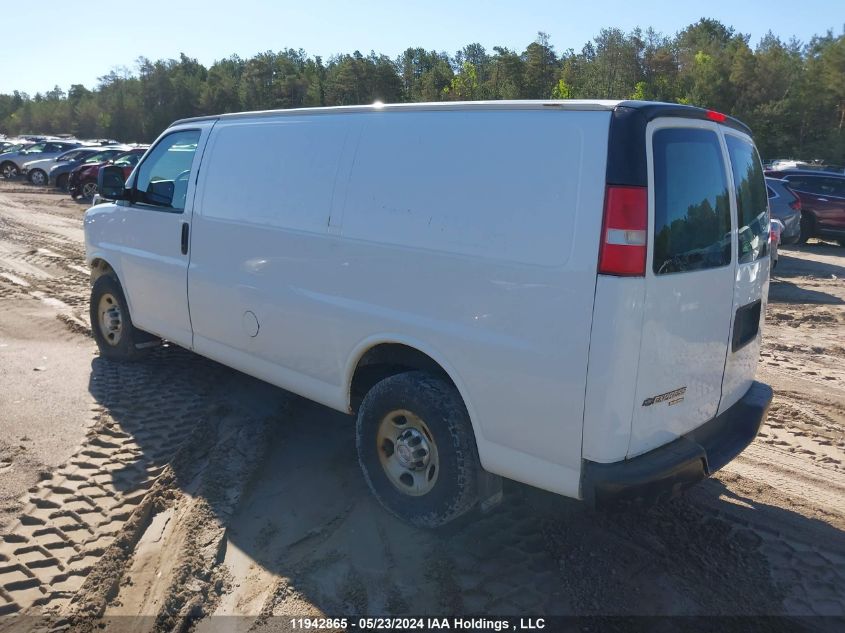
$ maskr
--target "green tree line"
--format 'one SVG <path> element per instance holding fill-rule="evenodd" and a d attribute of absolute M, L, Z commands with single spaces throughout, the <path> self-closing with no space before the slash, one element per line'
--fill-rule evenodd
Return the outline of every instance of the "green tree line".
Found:
<path fill-rule="evenodd" d="M 191 116 L 249 110 L 358 104 L 455 100 L 577 98 L 655 100 L 694 104 L 732 114 L 751 125 L 763 156 L 817 158 L 842 164 L 845 154 L 845 33 L 816 35 L 807 43 L 784 41 L 770 32 L 752 49 L 749 37 L 713 19 L 702 19 L 673 36 L 637 29 L 627 33 L 615 28 L 603 29 L 577 53 L 573 48 L 558 53 L 543 32 L 521 52 L 498 46 L 489 51 L 478 43 L 469 44 L 454 54 L 410 47 L 395 59 L 373 52 L 366 56 L 357 51 L 324 59 L 291 49 L 260 53 L 246 60 L 234 55 L 206 67 L 183 53 L 179 59 L 160 60 L 138 59 L 136 69 L 114 70 L 101 78 L 94 91 L 76 83 L 66 92 L 58 86 L 45 94 L 0 94 L 0 132 L 10 135 L 25 133 L 71 133 L 85 138 L 106 137 L 130 141 L 151 141 L 173 120 Z"/>

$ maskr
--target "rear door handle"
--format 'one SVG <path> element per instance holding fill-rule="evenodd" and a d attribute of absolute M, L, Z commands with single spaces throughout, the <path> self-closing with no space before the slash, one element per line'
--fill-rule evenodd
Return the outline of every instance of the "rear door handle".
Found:
<path fill-rule="evenodd" d="M 181 226 L 181 252 L 184 256 L 188 253 L 189 233 L 189 225 L 187 222 L 183 222 Z"/>
<path fill-rule="evenodd" d="M 818 198 L 818 201 L 823 202 L 828 202 L 828 199 L 826 198 L 820 198 L 822 197 Z"/>

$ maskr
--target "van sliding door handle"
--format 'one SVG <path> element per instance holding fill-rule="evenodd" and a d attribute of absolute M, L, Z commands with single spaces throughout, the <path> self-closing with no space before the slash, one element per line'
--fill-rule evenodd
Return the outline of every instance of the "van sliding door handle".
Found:
<path fill-rule="evenodd" d="M 181 228 L 181 253 L 185 256 L 188 252 L 189 234 L 189 225 L 187 222 L 183 222 Z"/>

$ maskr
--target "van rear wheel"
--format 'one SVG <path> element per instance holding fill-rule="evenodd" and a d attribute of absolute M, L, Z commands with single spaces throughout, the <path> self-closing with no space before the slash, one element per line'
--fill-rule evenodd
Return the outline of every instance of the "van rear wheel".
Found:
<path fill-rule="evenodd" d="M 134 360 L 142 356 L 146 349 L 139 349 L 137 346 L 150 340 L 150 335 L 135 328 L 120 284 L 115 278 L 109 275 L 101 275 L 93 285 L 90 300 L 90 319 L 92 332 L 99 349 L 101 356 L 114 360 Z"/>
<path fill-rule="evenodd" d="M 425 372 L 413 371 L 389 377 L 376 384 L 366 395 L 359 410 L 356 426 L 356 441 L 360 465 L 368 485 L 382 506 L 402 520 L 420 527 L 438 527 L 458 518 L 474 507 L 478 500 L 478 484 L 481 468 L 469 417 L 463 402 L 456 389 L 446 380 Z"/>

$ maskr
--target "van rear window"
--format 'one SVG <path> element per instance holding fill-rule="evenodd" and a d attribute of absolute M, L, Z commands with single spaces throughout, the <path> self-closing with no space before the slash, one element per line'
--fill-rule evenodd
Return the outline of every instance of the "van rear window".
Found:
<path fill-rule="evenodd" d="M 713 131 L 687 128 L 665 128 L 654 132 L 653 141 L 654 193 L 655 197 L 653 273 L 660 275 L 719 267 L 730 264 L 731 246 L 730 207 L 726 172 L 718 137 Z"/>
<path fill-rule="evenodd" d="M 726 141 L 734 179 L 738 218 L 738 248 L 739 263 L 746 263 L 754 261 L 766 255 L 768 251 L 769 219 L 768 198 L 761 163 L 754 146 L 744 139 L 727 134 Z"/>

